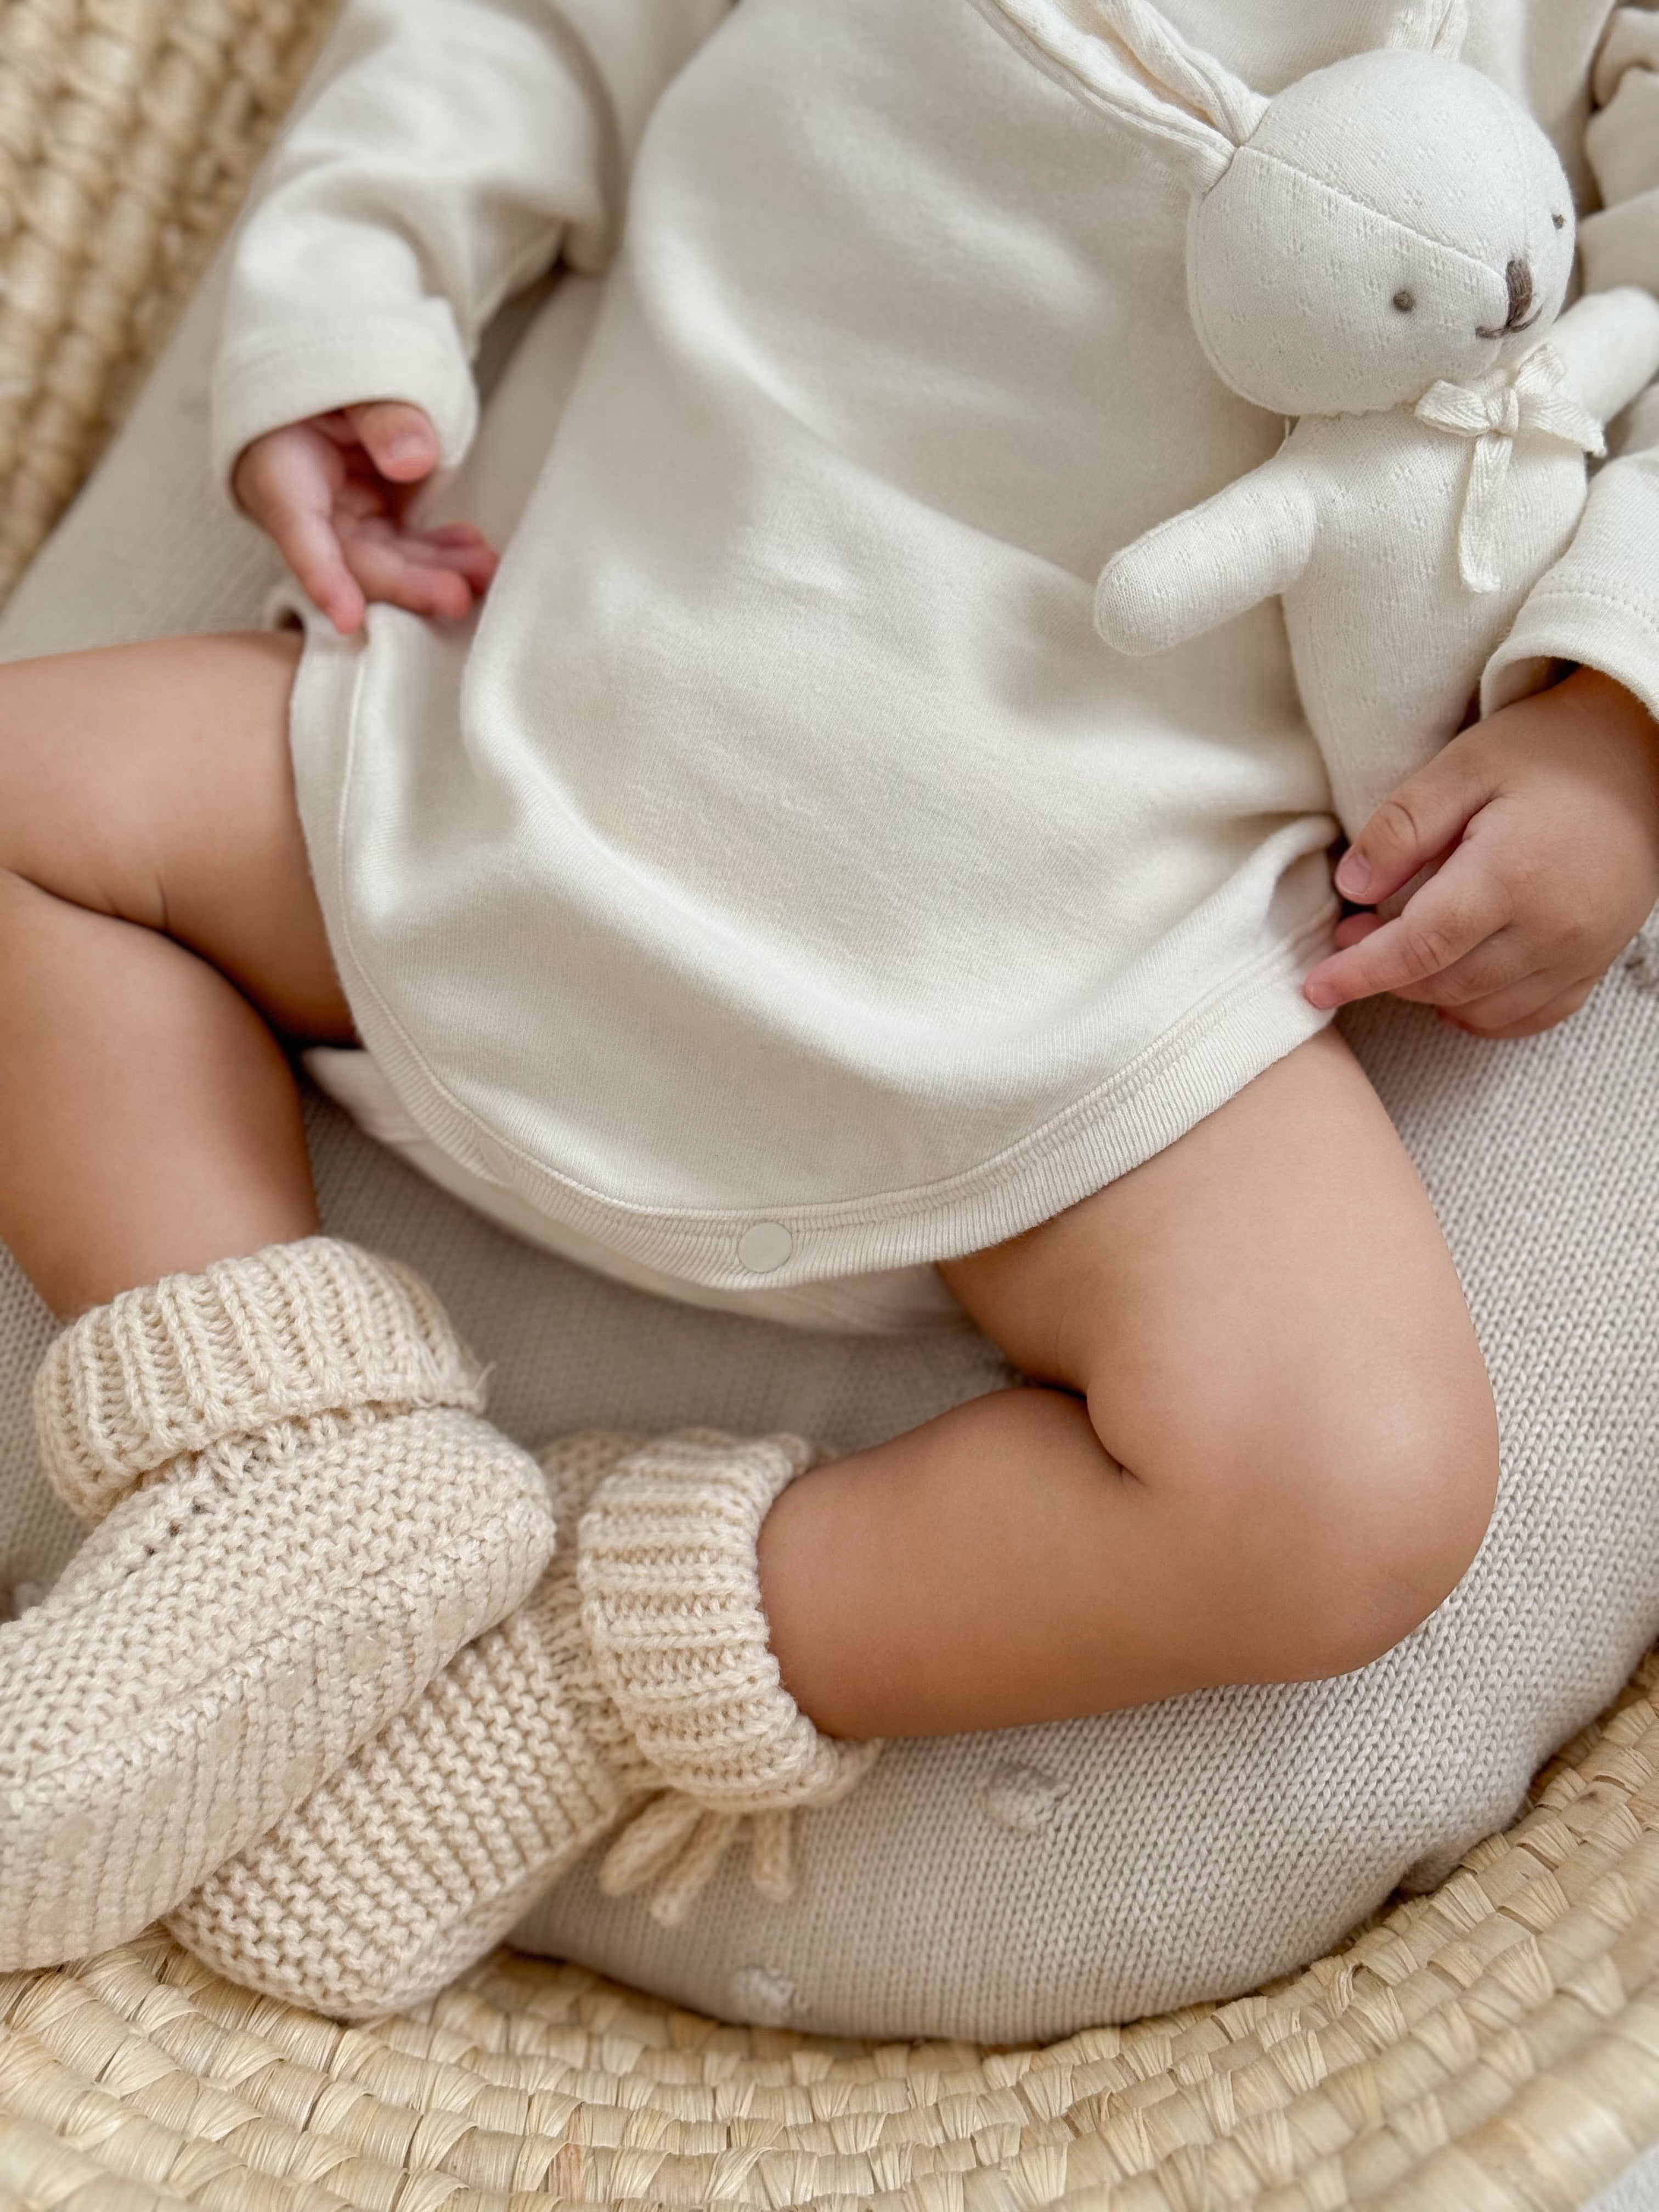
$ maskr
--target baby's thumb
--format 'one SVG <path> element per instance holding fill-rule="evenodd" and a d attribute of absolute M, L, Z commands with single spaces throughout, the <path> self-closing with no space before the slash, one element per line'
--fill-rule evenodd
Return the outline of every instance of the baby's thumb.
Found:
<path fill-rule="evenodd" d="M 1395 894 L 1455 842 L 1486 796 L 1469 774 L 1463 755 L 1455 745 L 1447 748 L 1385 799 L 1358 834 L 1336 870 L 1335 885 L 1343 896 L 1358 904 L 1374 906 Z"/>
<path fill-rule="evenodd" d="M 436 434 L 423 410 L 406 402 L 386 401 L 362 404 L 348 410 L 349 418 L 359 441 L 380 474 L 389 482 L 403 483 L 419 482 L 437 467 L 441 455 Z"/>

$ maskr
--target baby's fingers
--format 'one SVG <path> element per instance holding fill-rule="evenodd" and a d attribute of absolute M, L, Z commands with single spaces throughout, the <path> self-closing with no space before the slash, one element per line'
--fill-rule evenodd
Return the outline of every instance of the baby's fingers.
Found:
<path fill-rule="evenodd" d="M 416 533 L 416 542 L 443 564 L 464 576 L 475 592 L 481 594 L 493 580 L 500 566 L 500 556 L 483 534 L 474 525 L 461 523 L 442 526 Z"/>
<path fill-rule="evenodd" d="M 411 404 L 393 400 L 358 404 L 346 410 L 348 422 L 378 472 L 389 482 L 405 485 L 422 481 L 437 467 L 440 457 L 437 435 L 425 412 Z"/>
<path fill-rule="evenodd" d="M 359 532 L 347 538 L 344 553 L 355 579 L 368 599 L 424 616 L 445 619 L 461 619 L 470 612 L 478 593 L 466 575 L 447 563 L 438 549 L 423 548 L 418 541 L 386 537 L 370 532 Z"/>
<path fill-rule="evenodd" d="M 1413 896 L 1402 913 L 1317 964 L 1304 981 L 1304 996 L 1316 1007 L 1329 1009 L 1380 993 L 1406 991 L 1451 967 L 1509 921 L 1510 902 L 1504 888 L 1464 847 Z"/>
<path fill-rule="evenodd" d="M 1454 741 L 1402 784 L 1371 814 L 1339 865 L 1335 880 L 1341 895 L 1357 903 L 1374 906 L 1389 898 L 1455 842 L 1469 820 L 1492 794 L 1480 752 Z"/>
<path fill-rule="evenodd" d="M 337 484 L 327 444 L 315 437 L 312 425 L 289 425 L 258 441 L 243 454 L 234 477 L 235 493 L 246 512 L 270 536 L 308 596 L 343 633 L 356 630 L 364 617 L 363 599 L 346 561 L 332 514 Z"/>
<path fill-rule="evenodd" d="M 365 613 L 364 595 L 354 576 L 329 514 L 301 499 L 277 498 L 268 508 L 264 524 L 298 581 L 312 600 L 342 634 L 350 634 L 361 627 Z"/>

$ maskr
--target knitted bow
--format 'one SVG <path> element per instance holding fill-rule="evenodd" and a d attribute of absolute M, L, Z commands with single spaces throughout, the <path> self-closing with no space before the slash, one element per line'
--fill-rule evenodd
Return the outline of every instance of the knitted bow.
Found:
<path fill-rule="evenodd" d="M 1434 384 L 1416 405 L 1416 417 L 1429 426 L 1474 441 L 1459 528 L 1458 549 L 1461 579 L 1469 591 L 1486 594 L 1501 588 L 1498 522 L 1499 498 L 1510 470 L 1516 437 L 1526 433 L 1563 440 L 1598 458 L 1607 451 L 1601 426 L 1586 410 L 1559 390 L 1567 373 L 1560 356 L 1547 344 L 1537 347 L 1513 370 L 1501 365 L 1484 377 L 1463 386 L 1443 380 Z"/>
<path fill-rule="evenodd" d="M 747 1816 L 708 1808 L 672 1790 L 653 1799 L 623 1829 L 601 1863 L 599 1885 L 606 1895 L 618 1896 L 648 1887 L 647 1911 L 661 1926 L 680 1926 L 748 1820 L 750 1831 L 753 1880 L 757 1889 L 772 1902 L 787 1903 L 794 1893 L 792 1812 L 782 1809 Z"/>
<path fill-rule="evenodd" d="M 806 1805 L 819 1808 L 841 1802 L 866 1775 L 884 1747 L 879 1740 L 836 1745 L 837 1772 L 829 1786 L 818 1785 L 808 1799 L 763 1804 L 744 1814 L 711 1805 L 672 1787 L 653 1796 L 625 1824 L 600 1864 L 599 1881 L 602 1893 L 615 1897 L 649 1887 L 648 1912 L 663 1927 L 680 1926 L 732 1845 L 747 1827 L 754 1885 L 770 1902 L 787 1903 L 795 1891 L 794 1814 Z"/>

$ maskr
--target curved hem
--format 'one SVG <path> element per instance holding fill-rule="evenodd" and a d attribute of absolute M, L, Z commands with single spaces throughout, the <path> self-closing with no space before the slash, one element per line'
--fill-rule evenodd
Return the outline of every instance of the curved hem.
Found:
<path fill-rule="evenodd" d="M 550 1168 L 489 1128 L 446 1090 L 356 957 L 342 897 L 343 815 L 322 785 L 343 790 L 351 778 L 366 641 L 348 655 L 308 651 L 302 658 L 290 708 L 291 728 L 323 720 L 345 734 L 325 777 L 296 744 L 295 770 L 313 874 L 343 988 L 363 1041 L 404 1109 L 437 1149 L 476 1176 L 515 1192 L 539 1213 L 651 1272 L 716 1291 L 775 1291 L 954 1258 L 1005 1241 L 1048 1220 L 1155 1156 L 1330 1021 L 1300 997 L 1299 979 L 1329 932 L 1338 905 L 1330 896 L 1293 935 L 1255 953 L 1126 1064 L 991 1158 L 938 1182 L 844 1200 L 757 1204 L 738 1209 L 653 1207 L 611 1198 Z M 759 1274 L 738 1257 L 744 1234 L 761 1224 L 787 1229 L 794 1249 L 782 1266 Z M 279 599 L 313 627 L 322 619 L 291 586 Z M 327 820 L 331 834 L 313 838 L 309 825 Z"/>

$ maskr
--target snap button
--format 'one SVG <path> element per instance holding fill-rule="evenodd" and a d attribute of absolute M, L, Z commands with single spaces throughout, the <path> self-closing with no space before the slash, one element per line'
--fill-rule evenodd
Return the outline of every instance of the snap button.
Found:
<path fill-rule="evenodd" d="M 755 1224 L 745 1232 L 739 1243 L 737 1253 L 741 1264 L 750 1272 L 758 1274 L 770 1273 L 784 1265 L 793 1254 L 793 1240 L 789 1231 L 781 1224 L 767 1222 Z"/>

